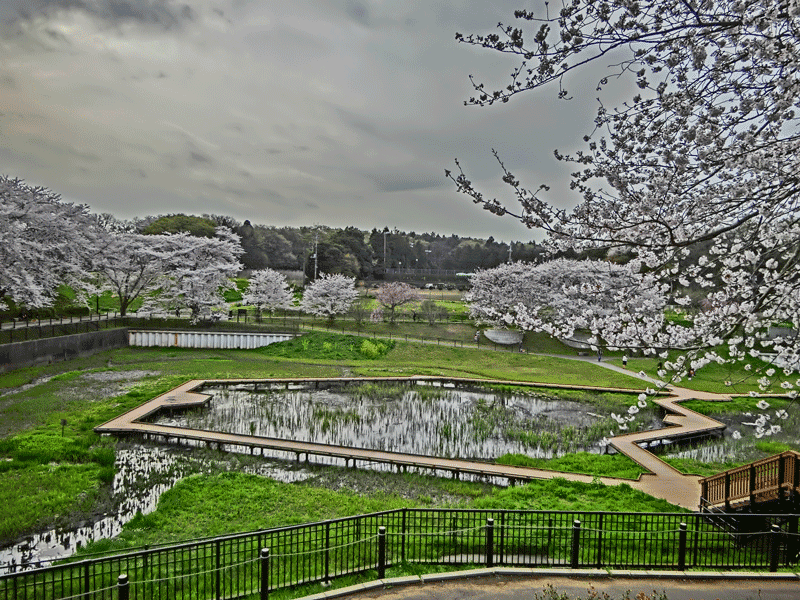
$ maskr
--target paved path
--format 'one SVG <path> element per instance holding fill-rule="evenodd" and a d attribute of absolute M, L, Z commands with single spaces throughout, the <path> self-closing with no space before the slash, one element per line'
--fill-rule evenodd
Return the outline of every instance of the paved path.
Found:
<path fill-rule="evenodd" d="M 412 600 L 534 600 L 536 594 L 542 599 L 551 600 L 556 597 L 543 594 L 550 586 L 559 594 L 567 594 L 570 599 L 603 598 L 604 593 L 614 600 L 626 598 L 648 600 L 688 600 L 793 600 L 800 597 L 800 581 L 796 575 L 745 574 L 729 573 L 687 574 L 643 572 L 614 572 L 611 576 L 606 572 L 582 572 L 563 574 L 552 571 L 522 575 L 504 574 L 499 570 L 494 575 L 435 581 L 433 575 L 421 577 L 424 582 L 387 588 L 380 584 L 370 589 L 354 590 L 346 596 L 353 599 Z M 305 600 L 337 597 L 334 590 L 325 595 L 308 596 Z M 598 596 L 590 596 L 592 589 Z"/>

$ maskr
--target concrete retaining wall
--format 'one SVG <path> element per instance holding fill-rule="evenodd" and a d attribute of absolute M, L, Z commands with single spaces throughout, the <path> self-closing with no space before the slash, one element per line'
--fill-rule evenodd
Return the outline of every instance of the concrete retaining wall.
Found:
<path fill-rule="evenodd" d="M 81 356 L 86 356 L 99 352 L 128 346 L 128 328 L 117 328 L 85 333 L 0 345 L 0 373 L 23 367 L 39 364 L 65 360 Z"/>
<path fill-rule="evenodd" d="M 286 333 L 232 332 L 210 331 L 170 331 L 130 330 L 128 334 L 129 345 L 140 347 L 171 347 L 205 349 L 252 349 L 266 346 L 270 344 L 289 340 L 294 338 L 296 334 Z"/>

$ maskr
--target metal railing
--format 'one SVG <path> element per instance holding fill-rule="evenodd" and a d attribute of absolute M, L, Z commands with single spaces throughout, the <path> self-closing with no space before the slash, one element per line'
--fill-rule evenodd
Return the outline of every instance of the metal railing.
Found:
<path fill-rule="evenodd" d="M 169 546 L 131 550 L 119 555 L 67 560 L 58 565 L 0 575 L 0 600 L 131 597 L 137 599 L 176 598 L 219 599 L 256 597 L 267 598 L 270 592 L 306 583 L 325 582 L 343 575 L 371 572 L 383 579 L 388 568 L 405 564 L 458 565 L 685 570 L 689 569 L 774 570 L 796 563 L 799 546 L 797 527 L 798 515 L 729 515 L 738 518 L 733 528 L 720 527 L 721 514 L 712 523 L 704 513 L 677 513 L 673 514 L 435 509 L 402 509 L 196 541 Z"/>

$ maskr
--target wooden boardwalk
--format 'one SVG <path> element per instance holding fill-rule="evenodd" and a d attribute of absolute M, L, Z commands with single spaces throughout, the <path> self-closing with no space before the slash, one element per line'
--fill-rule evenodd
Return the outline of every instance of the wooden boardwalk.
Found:
<path fill-rule="evenodd" d="M 95 429 L 99 434 L 138 435 L 176 441 L 191 441 L 219 447 L 240 448 L 253 453 L 267 449 L 295 455 L 298 460 L 311 455 L 333 457 L 344 460 L 346 464 L 356 466 L 358 462 L 391 464 L 402 470 L 409 467 L 449 472 L 457 477 L 462 474 L 508 479 L 509 483 L 557 477 L 587 483 L 598 480 L 607 485 L 627 484 L 651 495 L 692 510 L 697 509 L 700 501 L 700 476 L 682 474 L 639 445 L 657 440 L 672 439 L 714 434 L 724 429 L 725 425 L 681 406 L 679 402 L 692 398 L 720 401 L 729 400 L 728 395 L 710 394 L 679 388 L 670 388 L 671 396 L 650 398 L 669 413 L 664 420 L 669 426 L 662 429 L 619 435 L 611 439 L 610 445 L 649 471 L 636 481 L 495 464 L 491 463 L 348 447 L 166 426 L 147 423 L 142 420 L 160 410 L 179 409 L 206 404 L 211 397 L 197 390 L 206 385 L 226 385 L 245 384 L 289 387 L 302 384 L 323 385 L 368 381 L 424 382 L 442 385 L 480 385 L 495 384 L 637 393 L 641 390 L 546 384 L 514 381 L 432 377 L 391 377 L 387 378 L 335 378 L 204 380 L 192 380 L 103 424 Z"/>
<path fill-rule="evenodd" d="M 783 511 L 789 503 L 796 507 L 800 502 L 800 453 L 793 451 L 786 451 L 780 454 L 753 462 L 701 480 L 701 509 L 710 511 L 721 510 L 726 512 L 740 510 L 759 511 L 759 507 L 768 504 L 777 504 Z"/>

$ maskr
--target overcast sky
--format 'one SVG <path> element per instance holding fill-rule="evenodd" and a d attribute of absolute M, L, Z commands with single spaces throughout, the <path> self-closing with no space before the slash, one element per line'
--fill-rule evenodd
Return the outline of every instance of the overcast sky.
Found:
<path fill-rule="evenodd" d="M 465 107 L 462 102 L 470 96 L 469 74 L 489 83 L 504 85 L 516 60 L 455 42 L 455 33 L 489 33 L 500 22 L 513 23 L 513 9 L 540 7 L 542 0 L 281 0 L 0 0 L 0 171 L 56 191 L 66 199 L 121 218 L 176 212 L 222 214 L 270 225 L 314 225 L 372 227 L 525 240 L 535 235 L 510 219 L 493 217 L 458 194 L 444 175 L 458 157 L 472 179 L 488 193 L 508 197 L 490 150 L 496 148 L 510 169 L 528 185 L 553 184 L 551 198 L 568 205 L 567 167 L 554 160 L 553 149 L 574 150 L 591 127 L 596 105 L 593 80 L 571 103 L 555 100 L 556 89 L 520 95 L 508 105 L 485 108 Z"/>

